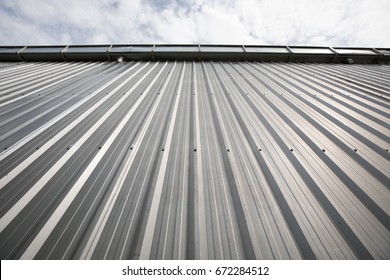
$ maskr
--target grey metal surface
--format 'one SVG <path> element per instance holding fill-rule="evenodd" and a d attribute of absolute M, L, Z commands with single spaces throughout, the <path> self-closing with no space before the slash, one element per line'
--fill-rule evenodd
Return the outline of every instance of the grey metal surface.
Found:
<path fill-rule="evenodd" d="M 390 65 L 367 65 L 237 62 L 134 61 L 125 63 L 107 62 L 56 62 L 0 63 L 0 259 L 306 259 L 390 259 L 390 126 Z"/>
<path fill-rule="evenodd" d="M 161 60 L 214 61 L 247 61 L 280 62 L 355 63 L 367 64 L 374 63 L 390 63 L 390 49 L 386 48 L 365 48 L 337 47 L 289 46 L 245 45 L 184 45 L 154 44 L 144 45 L 136 44 L 134 45 L 79 45 L 57 46 L 0 46 L 0 61 L 6 62 L 15 61 L 113 61 L 118 59 L 131 61 L 134 60 L 148 60 L 157 61 Z"/>

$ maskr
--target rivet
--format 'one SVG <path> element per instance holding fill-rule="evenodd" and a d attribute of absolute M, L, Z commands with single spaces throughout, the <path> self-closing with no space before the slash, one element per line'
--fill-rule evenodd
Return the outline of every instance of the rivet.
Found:
<path fill-rule="evenodd" d="M 354 149 L 355 152 L 357 152 L 357 149 Z"/>
<path fill-rule="evenodd" d="M 322 149 L 323 152 L 325 152 L 325 149 Z"/>
<path fill-rule="evenodd" d="M 3 148 L 6 150 L 7 150 L 7 147 Z"/>
<path fill-rule="evenodd" d="M 39 148 L 40 147 L 36 147 L 37 151 Z"/>
<path fill-rule="evenodd" d="M 231 150 L 227 149 L 227 153 L 228 152 Z"/>
<path fill-rule="evenodd" d="M 194 148 L 194 152 L 198 151 L 196 150 L 198 149 Z"/>
<path fill-rule="evenodd" d="M 262 151 L 261 147 L 260 149 L 259 147 L 259 151 Z"/>
<path fill-rule="evenodd" d="M 164 148 L 162 148 L 161 151 L 164 151 Z"/>
<path fill-rule="evenodd" d="M 293 151 L 292 147 L 290 150 L 291 151 Z"/>
<path fill-rule="evenodd" d="M 99 146 L 98 149 L 101 149 L 101 146 Z"/>

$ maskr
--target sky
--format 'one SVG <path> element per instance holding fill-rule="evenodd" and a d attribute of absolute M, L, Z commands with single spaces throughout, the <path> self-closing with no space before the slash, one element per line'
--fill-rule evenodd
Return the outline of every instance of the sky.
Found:
<path fill-rule="evenodd" d="M 235 44 L 280 45 L 379 47 L 390 48 L 390 0 L 217 0 L 93 0 L 0 0 L 0 45 L 55 45 L 82 44 Z"/>

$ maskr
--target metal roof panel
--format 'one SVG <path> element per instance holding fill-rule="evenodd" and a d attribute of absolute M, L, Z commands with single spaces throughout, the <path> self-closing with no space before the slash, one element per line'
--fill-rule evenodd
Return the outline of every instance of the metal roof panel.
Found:
<path fill-rule="evenodd" d="M 275 63 L 239 61 L 127 61 L 121 62 L 28 62 L 0 64 L 0 259 L 303 259 L 390 259 L 390 253 L 390 156 L 389 152 L 390 92 L 390 69 L 388 65 L 361 65 L 318 63 Z"/>

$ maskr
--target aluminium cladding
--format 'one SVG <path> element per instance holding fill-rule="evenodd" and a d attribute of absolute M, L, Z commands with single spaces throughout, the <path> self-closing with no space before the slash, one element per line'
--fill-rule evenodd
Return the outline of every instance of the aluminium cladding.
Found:
<path fill-rule="evenodd" d="M 0 61 L 114 61 L 118 59 L 123 60 L 149 60 L 153 61 L 160 60 L 179 60 L 202 61 L 209 60 L 240 61 L 304 62 L 329 62 L 338 63 L 342 62 L 353 63 L 390 63 L 390 48 L 364 48 L 342 47 L 321 47 L 299 46 L 278 46 L 256 45 L 166 45 L 162 44 L 146 45 L 135 45 L 94 45 L 48 46 L 0 46 Z"/>
<path fill-rule="evenodd" d="M 111 62 L 107 59 L 85 62 L 66 62 L 30 61 L 20 52 L 23 62 L 1 62 L 0 68 L 0 259 L 390 259 L 390 126 L 390 64 L 285 63 L 231 60 L 223 61 L 193 60 L 163 61 L 159 60 Z"/>

